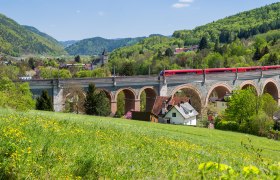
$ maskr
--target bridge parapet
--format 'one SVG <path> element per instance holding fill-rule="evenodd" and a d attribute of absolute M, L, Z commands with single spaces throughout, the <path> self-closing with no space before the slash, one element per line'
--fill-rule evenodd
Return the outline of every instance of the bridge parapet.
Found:
<path fill-rule="evenodd" d="M 58 79 L 36 80 L 27 80 L 24 82 L 29 82 L 33 94 L 40 95 L 42 90 L 48 90 L 49 94 L 53 97 L 56 110 L 60 110 L 63 109 L 63 88 L 69 87 L 69 85 L 74 84 L 86 89 L 90 83 L 94 83 L 96 87 L 107 91 L 111 99 L 111 105 L 116 111 L 116 100 L 119 92 L 123 90 L 134 94 L 133 98 L 135 98 L 132 102 L 139 103 L 133 107 L 138 107 L 140 102 L 139 101 L 141 93 L 146 89 L 154 90 L 156 95 L 165 96 L 172 96 L 176 90 L 184 87 L 195 90 L 201 99 L 202 104 L 207 104 L 208 99 L 211 95 L 211 91 L 220 91 L 218 95 L 223 94 L 223 91 L 227 91 L 250 86 L 255 88 L 258 95 L 264 92 L 267 92 L 274 95 L 273 96 L 277 101 L 280 96 L 280 78 L 279 80 L 280 71 L 263 71 L 239 73 L 218 73 L 212 74 L 200 75 L 192 74 L 161 77 L 155 76 L 136 76 L 132 77 L 128 76 L 111 77 L 105 78 L 90 78 L 68 79 Z M 269 89 L 274 88 L 273 91 Z M 127 98 L 129 99 L 133 96 Z"/>

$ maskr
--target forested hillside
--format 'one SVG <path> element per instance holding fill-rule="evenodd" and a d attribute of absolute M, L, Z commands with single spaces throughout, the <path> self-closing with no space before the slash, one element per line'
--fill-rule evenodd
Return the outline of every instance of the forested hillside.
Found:
<path fill-rule="evenodd" d="M 0 15 L 0 52 L 6 54 L 14 56 L 19 56 L 25 54 L 47 54 L 54 55 L 63 54 L 67 53 L 63 50 L 63 47 L 58 44 L 53 38 L 47 37 L 36 29 L 30 27 L 22 26 L 13 20 L 1 14 Z"/>
<path fill-rule="evenodd" d="M 125 46 L 128 46 L 133 45 L 143 39 L 143 37 L 133 38 L 112 39 L 106 39 L 99 37 L 94 37 L 96 38 L 85 39 L 66 47 L 66 51 L 71 55 L 97 55 L 101 54 L 104 50 L 105 49 L 106 51 L 111 52 L 115 49 Z"/>
<path fill-rule="evenodd" d="M 30 31 L 43 37 L 56 44 L 60 44 L 56 39 L 47 34 L 40 31 L 36 28 L 31 26 L 23 25 L 23 27 Z"/>
<path fill-rule="evenodd" d="M 72 45 L 73 44 L 77 43 L 79 41 L 77 40 L 70 40 L 66 41 L 59 41 L 60 44 L 65 48 L 66 48 Z"/>
<path fill-rule="evenodd" d="M 185 40 L 185 45 L 197 44 L 203 36 L 214 43 L 218 39 L 220 42 L 225 43 L 232 42 L 236 37 L 241 38 L 247 38 L 250 36 L 258 34 L 267 32 L 267 31 L 280 28 L 280 3 L 275 3 L 270 5 L 269 5 L 249 11 L 243 12 L 205 25 L 197 27 L 193 30 L 189 30 L 175 31 L 172 36 L 178 38 Z"/>
<path fill-rule="evenodd" d="M 148 38 L 132 46 L 118 49 L 111 53 L 110 58 L 110 65 L 115 66 L 119 75 L 128 75 L 147 74 L 149 73 L 156 74 L 164 69 L 197 68 L 236 67 L 258 65 L 272 65 L 280 63 L 280 55 L 279 51 L 280 47 L 280 3 L 275 3 L 270 5 L 228 17 L 206 25 L 198 27 L 193 30 L 176 31 L 171 38 L 156 36 Z M 185 52 L 175 53 L 177 48 L 183 47 L 192 49 L 192 45 L 199 45 L 199 49 L 191 50 L 185 50 Z"/>

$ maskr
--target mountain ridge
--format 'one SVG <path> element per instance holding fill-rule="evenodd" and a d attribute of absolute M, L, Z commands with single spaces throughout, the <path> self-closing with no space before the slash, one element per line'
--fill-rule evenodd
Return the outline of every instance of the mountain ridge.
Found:
<path fill-rule="evenodd" d="M 47 38 L 45 33 L 45 38 L 39 30 L 33 27 L 29 26 L 22 26 L 12 19 L 0 13 L 0 44 L 1 42 L 0 52 L 5 54 L 14 56 L 18 56 L 26 54 L 42 54 L 57 55 L 66 54 L 63 48 L 58 44 L 54 38 L 52 40 L 50 36 Z"/>
<path fill-rule="evenodd" d="M 104 50 L 104 49 L 109 52 L 111 52 L 116 49 L 121 47 L 128 46 L 135 44 L 145 38 L 145 37 L 128 38 L 124 38 L 108 39 L 101 37 L 92 37 L 94 38 L 89 38 L 81 40 L 65 48 L 66 51 L 71 55 L 97 55 L 101 54 Z"/>

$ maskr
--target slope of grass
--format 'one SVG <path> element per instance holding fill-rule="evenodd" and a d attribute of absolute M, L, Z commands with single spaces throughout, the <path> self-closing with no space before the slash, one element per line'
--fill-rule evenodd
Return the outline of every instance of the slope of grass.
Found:
<path fill-rule="evenodd" d="M 280 170 L 280 142 L 244 134 L 192 127 L 157 124 L 127 120 L 68 114 L 32 111 L 27 113 L 19 113 L 8 110 L 0 110 L 0 179 L 14 178 L 18 179 L 33 178 L 55 179 L 60 178 L 76 179 L 83 178 L 88 179 L 107 178 L 126 179 L 145 178 L 149 179 L 153 178 L 164 179 L 170 178 L 187 179 L 214 178 L 224 177 L 236 179 L 243 177 L 270 178 L 279 178 Z"/>

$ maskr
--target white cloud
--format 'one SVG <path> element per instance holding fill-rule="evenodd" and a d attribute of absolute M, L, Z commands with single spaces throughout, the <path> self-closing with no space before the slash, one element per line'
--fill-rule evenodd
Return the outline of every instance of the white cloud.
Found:
<path fill-rule="evenodd" d="M 180 3 L 176 3 L 172 5 L 172 7 L 177 8 L 182 8 L 190 6 L 190 4 Z"/>
<path fill-rule="evenodd" d="M 180 8 L 189 7 L 190 5 L 194 0 L 177 0 L 179 1 L 171 6 L 174 8 Z"/>

